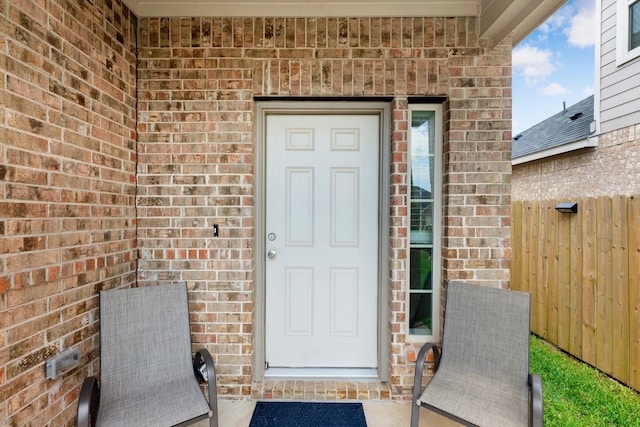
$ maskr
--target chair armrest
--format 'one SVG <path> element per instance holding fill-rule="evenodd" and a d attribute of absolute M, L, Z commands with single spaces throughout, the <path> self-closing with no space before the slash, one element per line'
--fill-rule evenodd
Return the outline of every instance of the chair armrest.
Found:
<path fill-rule="evenodd" d="M 541 377 L 537 374 L 529 374 L 528 381 L 531 388 L 530 423 L 531 427 L 543 427 L 543 394 Z"/>
<path fill-rule="evenodd" d="M 95 376 L 90 376 L 85 379 L 80 392 L 78 404 L 77 419 L 77 427 L 95 427 L 98 413 L 100 396 L 100 392 L 97 380 Z"/>
<path fill-rule="evenodd" d="M 209 406 L 213 414 L 211 426 L 217 426 L 218 421 L 217 396 L 217 383 L 214 363 L 211 355 L 209 351 L 205 349 L 200 349 L 195 354 L 194 359 L 198 362 L 203 361 L 206 367 L 208 390 L 208 394 Z"/>
<path fill-rule="evenodd" d="M 433 351 L 434 356 L 435 368 L 437 370 L 439 366 L 440 358 L 440 353 L 438 347 L 433 343 L 426 343 L 420 350 L 417 357 L 414 375 L 413 400 L 414 404 L 416 403 L 421 394 L 422 379 L 424 364 L 426 360 L 429 350 Z"/>
<path fill-rule="evenodd" d="M 428 353 L 431 349 L 434 355 L 435 369 L 438 370 L 440 359 L 440 353 L 438 347 L 433 343 L 426 343 L 420 350 L 417 357 L 414 375 L 413 396 L 411 414 L 411 426 L 418 426 L 419 420 L 419 410 L 420 406 L 419 399 L 422 393 L 422 380 L 424 364 Z"/>

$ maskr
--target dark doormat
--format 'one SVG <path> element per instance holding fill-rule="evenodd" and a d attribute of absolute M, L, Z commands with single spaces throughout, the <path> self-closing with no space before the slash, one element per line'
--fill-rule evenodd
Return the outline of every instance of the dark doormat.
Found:
<path fill-rule="evenodd" d="M 363 408 L 361 403 L 338 403 L 316 402 L 269 402 L 259 401 L 256 405 L 249 427 L 363 427 L 367 426 Z"/>

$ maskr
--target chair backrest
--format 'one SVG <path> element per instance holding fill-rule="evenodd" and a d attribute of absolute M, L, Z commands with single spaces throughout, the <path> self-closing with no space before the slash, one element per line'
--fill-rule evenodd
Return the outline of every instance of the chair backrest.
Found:
<path fill-rule="evenodd" d="M 158 383 L 189 378 L 194 379 L 191 357 L 191 348 L 186 287 L 185 283 L 105 291 L 100 293 L 101 380 L 101 393 L 103 398 L 127 395 L 135 391 L 144 392 Z"/>
<path fill-rule="evenodd" d="M 485 287 L 456 282 L 449 282 L 448 287 L 443 336 L 441 368 L 451 369 L 457 372 L 489 377 L 499 382 L 520 390 L 527 385 L 529 365 L 530 326 L 529 322 L 530 308 L 530 295 L 526 293 Z"/>

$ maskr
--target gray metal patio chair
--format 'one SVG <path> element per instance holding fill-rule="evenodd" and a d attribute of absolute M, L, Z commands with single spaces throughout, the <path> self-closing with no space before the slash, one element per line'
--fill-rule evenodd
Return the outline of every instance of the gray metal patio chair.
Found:
<path fill-rule="evenodd" d="M 427 343 L 421 348 L 416 363 L 411 420 L 411 427 L 418 427 L 420 407 L 424 407 L 467 426 L 543 426 L 542 384 L 539 375 L 529 373 L 529 336 L 530 295 L 526 293 L 484 287 L 449 281 L 448 287 L 441 356 L 435 344 Z M 433 351 L 436 370 L 435 375 L 422 391 L 422 375 L 424 363 L 429 351 Z"/>
<path fill-rule="evenodd" d="M 173 426 L 182 426 L 209 419 L 210 427 L 218 427 L 216 380 L 214 365 L 210 353 L 204 349 L 198 351 L 192 360 L 186 284 L 172 284 L 128 289 L 104 291 L 100 293 L 101 380 L 99 386 L 96 377 L 85 378 L 79 397 L 77 423 L 78 427 Z M 200 388 L 196 372 L 208 383 L 208 402 Z"/>

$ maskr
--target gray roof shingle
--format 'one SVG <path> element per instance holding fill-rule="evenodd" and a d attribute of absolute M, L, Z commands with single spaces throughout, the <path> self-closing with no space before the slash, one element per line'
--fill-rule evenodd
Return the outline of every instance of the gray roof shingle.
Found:
<path fill-rule="evenodd" d="M 512 141 L 512 157 L 513 159 L 554 148 L 584 139 L 593 133 L 590 129 L 591 124 L 594 119 L 594 96 L 592 95 L 568 108 L 564 111 L 558 113 L 515 136 Z"/>

